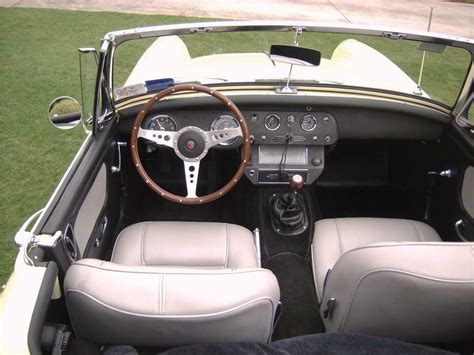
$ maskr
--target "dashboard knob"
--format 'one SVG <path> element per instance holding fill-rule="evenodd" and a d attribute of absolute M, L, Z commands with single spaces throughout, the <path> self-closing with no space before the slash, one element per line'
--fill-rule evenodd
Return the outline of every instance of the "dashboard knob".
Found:
<path fill-rule="evenodd" d="M 250 135 L 249 138 L 249 140 L 250 144 L 254 144 L 255 143 L 255 139 L 254 135 Z"/>

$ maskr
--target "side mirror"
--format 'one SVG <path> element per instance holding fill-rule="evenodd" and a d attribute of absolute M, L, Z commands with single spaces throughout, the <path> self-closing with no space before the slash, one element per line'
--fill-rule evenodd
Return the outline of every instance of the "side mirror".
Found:
<path fill-rule="evenodd" d="M 67 129 L 71 129 L 78 125 L 81 120 L 82 116 L 82 108 L 79 102 L 75 99 L 67 96 L 62 96 L 64 97 L 59 97 L 52 101 L 48 109 L 48 117 L 51 123 L 57 128 L 65 130 Z"/>
<path fill-rule="evenodd" d="M 272 45 L 271 47 L 269 56 L 272 61 L 295 65 L 308 66 L 319 66 L 321 58 L 321 54 L 319 51 L 302 47 L 282 45 Z"/>

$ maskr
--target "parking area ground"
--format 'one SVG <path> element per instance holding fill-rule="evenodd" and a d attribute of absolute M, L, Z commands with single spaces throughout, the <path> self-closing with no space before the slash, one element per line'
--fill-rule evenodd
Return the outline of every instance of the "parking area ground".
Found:
<path fill-rule="evenodd" d="M 235 19 L 296 19 L 329 22 L 360 24 L 375 26 L 392 26 L 423 31 L 427 29 L 430 9 L 434 9 L 431 31 L 443 33 L 470 38 L 474 38 L 474 7 L 473 3 L 427 0 L 423 1 L 343 0 L 197 0 L 136 0 L 132 1 L 128 0 L 0 0 L 0 6 L 11 7 L 33 7 L 96 11 L 106 11 L 151 14 L 161 14 L 200 17 Z"/>

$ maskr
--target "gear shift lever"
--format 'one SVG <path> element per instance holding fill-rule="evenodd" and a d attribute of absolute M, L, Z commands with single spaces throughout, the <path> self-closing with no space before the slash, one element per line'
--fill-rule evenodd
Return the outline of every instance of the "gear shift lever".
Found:
<path fill-rule="evenodd" d="M 301 233 L 307 226 L 307 219 L 304 198 L 297 193 L 304 186 L 304 180 L 302 176 L 298 174 L 294 174 L 289 180 L 289 185 L 291 192 L 274 195 L 270 201 L 272 216 L 272 225 L 274 230 L 280 234 L 293 235 Z"/>
<path fill-rule="evenodd" d="M 295 193 L 297 193 L 303 186 L 304 185 L 304 181 L 301 175 L 297 174 L 294 175 L 293 174 L 289 180 L 290 184 L 290 189 Z"/>

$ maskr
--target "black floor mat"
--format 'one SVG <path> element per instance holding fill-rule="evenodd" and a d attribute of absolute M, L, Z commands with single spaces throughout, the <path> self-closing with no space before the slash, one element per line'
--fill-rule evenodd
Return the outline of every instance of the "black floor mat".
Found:
<path fill-rule="evenodd" d="M 319 314 L 317 298 L 314 287 L 312 274 L 309 262 L 301 256 L 293 253 L 281 253 L 270 258 L 263 266 L 264 267 L 271 270 L 276 276 L 278 280 L 280 288 L 282 306 L 280 318 L 273 334 L 272 340 L 278 340 L 300 335 L 319 333 L 324 331 L 324 327 Z"/>
<path fill-rule="evenodd" d="M 323 218 L 351 217 L 376 217 L 399 218 L 413 219 L 422 220 L 426 203 L 425 194 L 419 191 L 413 191 L 392 186 L 387 185 L 378 187 L 343 187 L 331 188 L 327 187 L 323 188 L 319 187 L 316 188 L 316 198 L 320 205 Z"/>

